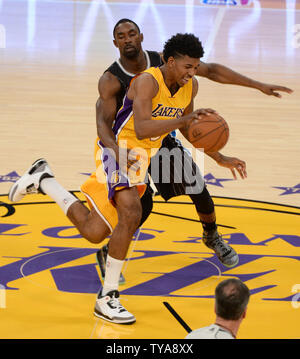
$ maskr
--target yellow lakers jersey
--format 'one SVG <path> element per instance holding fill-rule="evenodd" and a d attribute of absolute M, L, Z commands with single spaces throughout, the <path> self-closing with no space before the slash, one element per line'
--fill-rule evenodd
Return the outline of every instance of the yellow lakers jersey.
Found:
<path fill-rule="evenodd" d="M 167 120 L 181 117 L 183 114 L 186 108 L 190 103 L 192 98 L 192 78 L 172 96 L 164 81 L 162 73 L 159 67 L 151 67 L 143 72 L 151 74 L 154 77 L 158 84 L 159 89 L 156 95 L 152 100 L 152 120 Z M 122 145 L 123 141 L 127 141 L 127 147 L 132 149 L 135 148 L 141 148 L 147 151 L 148 158 L 153 157 L 160 147 L 164 138 L 168 133 L 158 137 L 138 140 L 134 129 L 134 117 L 132 108 L 133 102 L 126 96 L 124 100 L 122 108 L 118 112 L 113 128 L 117 140 L 120 147 L 124 147 Z"/>

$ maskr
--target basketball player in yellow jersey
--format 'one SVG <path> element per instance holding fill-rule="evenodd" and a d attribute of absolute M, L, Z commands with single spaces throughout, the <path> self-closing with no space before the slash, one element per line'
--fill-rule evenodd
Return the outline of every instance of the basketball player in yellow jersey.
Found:
<path fill-rule="evenodd" d="M 116 160 L 99 139 L 98 144 L 99 149 L 96 153 L 97 172 L 81 187 L 87 198 L 93 197 L 98 207 L 102 208 L 102 198 L 95 199 L 94 193 L 100 191 L 95 189 L 102 177 L 107 176 L 107 196 L 113 202 L 116 191 L 128 187 L 136 186 L 141 198 L 146 189 L 145 179 L 151 159 L 161 147 L 163 139 L 171 131 L 175 129 L 184 129 L 191 118 L 195 118 L 209 110 L 199 110 L 187 117 L 193 110 L 193 100 L 198 90 L 197 80 L 193 77 L 199 65 L 199 58 L 192 58 L 185 55 L 176 60 L 172 57 L 167 65 L 160 67 L 152 67 L 133 79 L 127 94 L 124 99 L 123 105 L 118 113 L 112 130 L 115 135 L 118 146 L 130 152 L 130 157 L 135 157 L 136 162 L 134 166 L 127 163 L 123 167 L 121 162 Z M 108 216 L 104 214 L 112 229 L 118 220 L 116 211 Z M 174 73 L 170 72 L 171 68 Z"/>
<path fill-rule="evenodd" d="M 102 290 L 98 293 L 94 311 L 95 315 L 108 321 L 121 324 L 135 323 L 135 316 L 125 309 L 120 303 L 118 290 L 120 274 L 124 263 L 131 240 L 140 223 L 142 212 L 140 197 L 146 186 L 141 179 L 137 180 L 135 174 L 139 172 L 141 178 L 144 179 L 150 159 L 148 155 L 152 148 L 159 147 L 164 136 L 177 128 L 184 131 L 191 120 L 199 118 L 206 110 L 197 110 L 193 112 L 193 99 L 197 92 L 197 81 L 193 78 L 200 63 L 200 59 L 203 55 L 203 49 L 199 39 L 190 34 L 184 34 L 184 41 L 175 41 L 176 37 L 171 38 L 166 45 L 172 45 L 172 54 L 164 52 L 166 62 L 161 68 L 153 69 L 136 77 L 132 83 L 122 109 L 118 114 L 114 126 L 114 132 L 118 140 L 118 145 L 122 146 L 122 140 L 126 139 L 135 152 L 141 154 L 139 161 L 135 165 L 139 164 L 139 171 L 132 171 L 130 166 L 128 173 L 120 169 L 113 152 L 99 141 L 97 153 L 97 170 L 82 186 L 82 191 L 86 196 L 90 207 L 90 211 L 76 198 L 62 187 L 56 180 L 46 160 L 42 159 L 36 161 L 28 170 L 12 187 L 9 193 L 9 199 L 14 202 L 20 201 L 26 194 L 38 191 L 49 195 L 62 208 L 64 212 L 77 228 L 84 238 L 96 243 L 104 239 L 111 233 L 105 277 Z M 154 111 L 161 105 L 164 111 Z M 135 147 L 141 146 L 140 150 Z"/>
<path fill-rule="evenodd" d="M 83 237 L 94 243 L 98 243 L 103 240 L 111 233 L 105 277 L 103 287 L 97 296 L 94 312 L 96 316 L 114 323 L 125 324 L 136 322 L 135 316 L 125 309 L 120 303 L 118 290 L 120 274 L 125 260 L 130 242 L 140 223 L 142 212 L 140 197 L 147 186 L 143 183 L 150 159 L 149 154 L 153 155 L 160 148 L 162 139 L 170 132 L 176 129 L 185 130 L 190 122 L 208 111 L 204 109 L 193 111 L 193 99 L 197 93 L 197 81 L 193 78 L 200 63 L 203 51 L 200 41 L 194 36 L 190 34 L 178 34 L 167 42 L 164 49 L 165 64 L 159 68 L 150 69 L 134 79 L 126 97 L 123 108 L 118 114 L 113 129 L 120 147 L 126 138 L 132 150 L 140 155 L 135 167 L 126 165 L 129 169 L 120 168 L 112 150 L 104 146 L 99 140 L 97 152 L 97 170 L 82 186 L 82 191 L 86 196 L 90 207 L 90 211 L 76 198 L 62 187 L 56 180 L 47 162 L 43 159 L 37 160 L 19 180 L 10 188 L 9 199 L 13 202 L 18 202 L 28 193 L 39 192 L 48 194 L 60 207 L 77 228 Z M 138 164 L 138 171 L 134 170 Z"/>
<path fill-rule="evenodd" d="M 123 105 L 118 114 L 114 125 L 113 130 L 119 143 L 127 140 L 128 148 L 143 148 L 147 153 L 147 158 L 150 162 L 150 157 L 154 156 L 159 149 L 164 138 L 168 133 L 168 127 L 174 127 L 174 119 L 178 120 L 178 128 L 184 127 L 181 117 L 186 114 L 192 112 L 193 104 L 192 100 L 196 95 L 198 88 L 197 80 L 193 76 L 194 71 L 196 71 L 199 63 L 192 58 L 188 59 L 182 56 L 182 64 L 177 60 L 185 69 L 180 73 L 178 81 L 183 84 L 169 88 L 165 80 L 166 76 L 166 65 L 159 67 L 153 67 L 145 71 L 139 76 L 133 80 Z M 126 115 L 129 111 L 133 111 L 132 115 L 128 118 Z M 174 66 L 170 64 L 176 59 L 172 58 L 170 62 L 169 66 Z M 118 133 L 120 126 L 123 129 Z"/>

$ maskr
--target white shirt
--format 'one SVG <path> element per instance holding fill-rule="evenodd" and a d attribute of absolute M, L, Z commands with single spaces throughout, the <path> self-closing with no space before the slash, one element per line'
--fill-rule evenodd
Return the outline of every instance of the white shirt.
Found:
<path fill-rule="evenodd" d="M 212 325 L 194 330 L 188 334 L 185 338 L 186 339 L 235 339 L 231 332 L 223 328 L 216 324 L 212 324 Z"/>

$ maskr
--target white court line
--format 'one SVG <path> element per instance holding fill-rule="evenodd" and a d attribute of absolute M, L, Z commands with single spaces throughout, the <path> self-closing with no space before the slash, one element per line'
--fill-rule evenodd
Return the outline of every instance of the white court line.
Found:
<path fill-rule="evenodd" d="M 200 257 L 201 258 L 207 262 L 212 265 L 216 268 L 218 273 L 216 278 L 213 278 L 214 282 L 215 282 L 221 278 L 222 277 L 222 273 L 220 269 L 217 265 L 210 261 L 204 258 Z M 201 287 L 201 289 L 205 288 L 212 285 L 210 284 L 212 283 L 208 283 L 208 284 L 202 286 L 198 286 L 194 289 L 189 292 L 190 293 L 198 292 L 200 289 Z"/>
<path fill-rule="evenodd" d="M 98 325 L 100 324 L 101 325 L 96 338 L 101 339 L 101 336 L 103 328 L 109 323 L 104 320 L 97 318 L 92 330 L 90 337 L 90 339 L 92 339 L 96 330 Z M 222 278 L 222 273 L 220 269 L 217 265 L 203 257 L 198 257 L 200 258 L 213 266 L 217 269 L 217 273 L 215 278 L 213 278 L 214 282 L 215 282 L 221 278 Z M 200 287 L 202 289 L 212 285 L 213 284 L 209 283 L 208 284 L 201 286 L 201 285 L 191 291 L 190 293 L 195 293 L 193 292 L 199 291 Z M 128 262 L 132 256 L 132 254 L 134 250 L 135 244 L 132 248 L 130 255 L 128 259 L 127 264 L 128 266 Z M 140 234 L 141 229 L 139 229 L 139 232 L 137 237 L 135 241 L 137 242 Z M 127 265 L 122 272 L 123 273 L 125 273 Z M 163 296 L 160 293 L 159 297 Z M 168 295 L 168 293 L 165 294 Z M 102 338 L 105 339 L 107 338 Z"/>
<path fill-rule="evenodd" d="M 33 273 L 28 275 L 24 274 L 24 267 L 29 263 L 44 256 L 51 255 L 55 253 L 63 252 L 67 251 L 78 250 L 78 248 L 72 248 L 70 249 L 66 249 L 58 250 L 51 252 L 42 253 L 29 259 L 22 264 L 20 268 L 20 273 L 24 279 L 33 284 L 41 288 L 42 288 L 58 291 L 58 289 L 57 288 L 53 288 L 48 285 L 46 286 L 36 282 L 36 281 L 27 278 L 30 276 L 37 273 Z"/>
<path fill-rule="evenodd" d="M 33 284 L 41 288 L 53 290 L 57 292 L 57 288 L 52 288 L 48 286 L 42 285 L 33 280 L 28 279 L 28 275 L 24 274 L 24 267 L 29 263 L 39 258 L 44 256 L 51 255 L 55 253 L 76 250 L 79 248 L 73 248 L 69 249 L 64 249 L 51 252 L 42 253 L 39 255 L 29 259 L 22 264 L 20 268 L 20 273 L 24 279 L 25 279 L 32 284 Z M 138 233 L 135 240 L 130 252 L 128 258 L 124 267 L 123 273 L 125 273 L 129 262 L 133 254 L 137 241 L 139 240 L 141 229 L 139 229 Z M 90 335 L 90 339 L 92 338 L 94 334 L 99 323 L 99 322 L 102 324 L 99 331 L 100 334 L 102 328 L 106 323 L 98 318 L 97 318 Z"/>
<path fill-rule="evenodd" d="M 225 15 L 226 9 L 227 8 L 220 8 L 217 13 L 213 26 L 213 30 L 211 31 L 207 40 L 204 46 L 204 50 L 205 52 L 203 58 L 202 58 L 204 62 L 206 62 L 214 46 L 215 40 L 219 31 L 221 24 Z"/>
<path fill-rule="evenodd" d="M 20 272 L 23 278 L 25 279 L 32 284 L 33 284 L 41 288 L 47 289 L 54 290 L 57 292 L 57 288 L 52 288 L 48 286 L 41 285 L 41 284 L 29 279 L 28 280 L 28 276 L 24 274 L 24 267 L 29 263 L 34 260 L 44 256 L 51 255 L 54 253 L 62 252 L 67 251 L 77 250 L 79 248 L 73 248 L 69 249 L 65 249 L 59 250 L 52 252 L 41 253 L 41 254 L 32 258 L 31 258 L 24 262 L 20 268 Z M 93 327 L 92 331 L 90 335 L 90 339 L 92 338 L 100 320 L 99 317 Z M 102 326 L 100 329 L 100 333 L 101 331 L 101 330 Z M 104 325 L 103 323 L 102 327 Z"/>

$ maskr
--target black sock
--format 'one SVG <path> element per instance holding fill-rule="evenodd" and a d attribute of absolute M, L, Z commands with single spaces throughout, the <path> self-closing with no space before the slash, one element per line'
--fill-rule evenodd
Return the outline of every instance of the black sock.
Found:
<path fill-rule="evenodd" d="M 216 222 L 209 222 L 211 223 L 201 221 L 203 228 L 204 232 L 214 232 L 217 228 Z"/>

